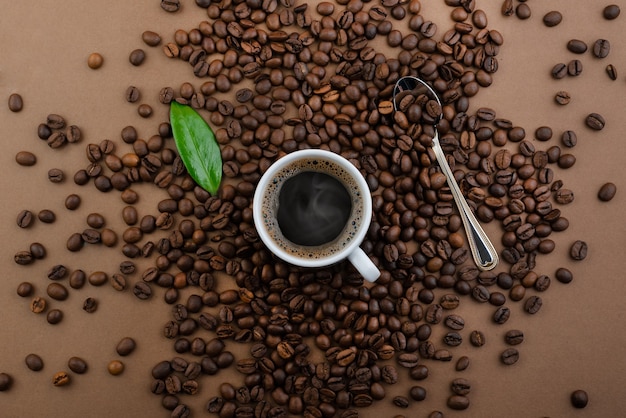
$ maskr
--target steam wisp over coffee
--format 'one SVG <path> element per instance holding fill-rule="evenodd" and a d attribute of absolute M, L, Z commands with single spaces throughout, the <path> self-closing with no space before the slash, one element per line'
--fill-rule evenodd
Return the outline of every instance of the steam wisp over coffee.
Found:
<path fill-rule="evenodd" d="M 277 218 L 279 226 L 284 236 L 295 244 L 307 246 L 318 246 L 329 242 L 337 238 L 343 230 L 349 218 L 352 209 L 351 196 L 341 182 L 332 176 L 321 172 L 304 171 L 285 181 L 280 191 Z"/>

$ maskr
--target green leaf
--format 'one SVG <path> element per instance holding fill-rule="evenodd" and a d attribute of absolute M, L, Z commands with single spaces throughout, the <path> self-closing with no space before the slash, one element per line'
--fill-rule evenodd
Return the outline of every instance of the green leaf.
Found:
<path fill-rule="evenodd" d="M 220 149 L 212 130 L 202 117 L 191 107 L 173 101 L 170 106 L 170 121 L 176 146 L 182 161 L 190 175 L 197 184 L 213 195 L 218 191 L 222 176 L 222 162 Z"/>

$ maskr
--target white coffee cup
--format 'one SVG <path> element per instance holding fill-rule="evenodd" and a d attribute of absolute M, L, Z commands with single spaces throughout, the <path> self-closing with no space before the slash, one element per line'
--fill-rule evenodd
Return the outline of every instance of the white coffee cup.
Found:
<path fill-rule="evenodd" d="M 357 168 L 340 155 L 320 149 L 307 149 L 293 152 L 284 156 L 272 164 L 260 179 L 255 192 L 253 203 L 253 218 L 259 237 L 271 252 L 281 259 L 293 265 L 310 268 L 317 268 L 333 265 L 345 259 L 349 260 L 352 264 L 367 281 L 374 282 L 380 275 L 380 271 L 360 247 L 370 226 L 372 213 L 372 200 L 367 183 Z M 320 172 L 334 177 L 344 186 L 350 197 L 352 203 L 348 220 L 337 237 L 323 244 L 312 246 L 296 244 L 284 236 L 279 226 L 278 219 L 279 198 L 282 187 L 287 180 L 303 172 Z"/>

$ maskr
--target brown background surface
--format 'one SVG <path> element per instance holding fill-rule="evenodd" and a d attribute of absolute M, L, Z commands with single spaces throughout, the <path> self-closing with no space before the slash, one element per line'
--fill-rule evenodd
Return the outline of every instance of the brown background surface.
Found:
<path fill-rule="evenodd" d="M 0 416 L 93 417 L 134 417 L 169 416 L 149 389 L 151 366 L 174 355 L 171 342 L 162 336 L 162 325 L 170 319 L 170 309 L 162 300 L 162 291 L 146 302 L 140 302 L 128 291 L 119 294 L 109 286 L 72 290 L 67 301 L 50 303 L 65 312 L 64 321 L 52 327 L 43 316 L 30 313 L 27 299 L 16 296 L 17 283 L 27 280 L 35 284 L 36 294 L 45 295 L 46 273 L 54 263 L 92 271 L 114 272 L 123 258 L 118 248 L 87 247 L 78 253 L 68 253 L 64 243 L 71 232 L 83 230 L 88 212 L 102 212 L 113 229 L 123 230 L 120 212 L 123 205 L 116 192 L 101 194 L 91 186 L 79 187 L 70 180 L 75 171 L 85 166 L 85 145 L 109 138 L 118 142 L 122 127 L 133 124 L 144 139 L 156 133 L 158 123 L 167 120 L 167 108 L 158 103 L 158 90 L 165 86 L 178 87 L 184 80 L 199 85 L 186 63 L 168 61 L 159 50 L 146 47 L 139 36 L 145 30 L 155 30 L 168 42 L 177 28 L 190 30 L 207 16 L 189 0 L 178 14 L 163 13 L 157 1 L 90 1 L 76 0 L 24 2 L 0 0 L 0 125 L 2 129 L 0 161 L 0 189 L 3 203 L 0 213 L 0 370 L 12 374 L 15 381 L 11 391 L 0 394 Z M 430 377 L 421 384 L 428 389 L 428 399 L 403 411 L 390 405 L 392 396 L 406 393 L 412 383 L 404 376 L 399 384 L 387 388 L 387 398 L 360 412 L 362 417 L 395 416 L 425 417 L 436 408 L 450 416 L 483 417 L 618 417 L 625 411 L 626 333 L 624 329 L 624 265 L 626 185 L 623 159 L 626 151 L 624 107 L 626 48 L 623 33 L 625 16 L 606 22 L 601 15 L 604 2 L 561 0 L 529 3 L 534 15 L 526 21 L 500 16 L 500 1 L 476 1 L 488 14 L 490 26 L 505 35 L 494 84 L 472 100 L 472 108 L 487 106 L 526 129 L 530 141 L 537 126 L 550 125 L 556 136 L 548 143 L 535 142 L 538 150 L 559 143 L 560 132 L 570 128 L 578 133 L 579 144 L 570 151 L 578 158 L 574 168 L 555 172 L 575 194 L 575 202 L 562 210 L 572 223 L 567 231 L 553 236 L 558 246 L 552 255 L 538 258 L 537 272 L 552 275 L 558 266 L 571 268 L 575 280 L 567 286 L 555 281 L 543 295 L 544 307 L 534 317 L 524 313 L 520 303 L 509 302 L 513 317 L 502 327 L 491 324 L 492 308 L 464 299 L 458 312 L 467 320 L 464 335 L 477 328 L 487 334 L 487 345 L 476 349 L 467 342 L 453 350 L 454 356 L 469 355 L 473 363 L 465 373 L 454 373 L 454 363 L 429 364 Z M 58 113 L 83 129 L 83 141 L 54 151 L 36 137 L 36 129 L 49 113 Z M 449 382 L 458 375 L 472 381 L 471 408 L 463 413 L 449 410 L 445 405 Z M 504 349 L 503 334 L 514 327 L 525 331 L 520 361 L 512 367 L 501 366 L 497 356 Z M 564 44 L 573 37 L 591 44 L 600 37 L 612 41 L 610 57 L 600 61 L 588 53 L 578 57 L 568 52 Z M 58 389 L 50 384 L 53 373 L 65 369 L 68 357 L 81 355 L 91 366 L 87 375 L 74 375 L 72 385 Z M 139 348 L 125 360 L 127 370 L 119 377 L 109 376 L 105 365 L 116 357 L 115 346 L 124 335 L 136 338 Z M 49 226 L 37 221 L 28 231 L 16 227 L 15 217 L 22 208 L 35 212 L 47 208 L 57 213 L 57 221 Z M 199 411 L 223 380 L 239 381 L 234 373 L 223 372 L 210 379 L 202 379 L 200 396 L 187 400 Z M 13 263 L 13 255 L 38 240 L 48 248 L 48 257 L 24 268 Z M 440 33 L 450 27 L 449 8 L 441 1 L 422 1 L 422 15 L 440 24 Z M 576 58 L 584 63 L 583 75 L 556 81 L 549 77 L 552 65 Z M 135 105 L 124 101 L 126 86 L 133 84 L 142 90 L 142 100 L 156 109 L 151 119 L 138 118 Z M 154 204 L 165 196 L 154 188 L 136 187 L 141 196 L 140 215 L 154 212 Z M 584 262 L 571 262 L 567 254 L 570 243 L 579 238 L 589 243 L 589 255 Z M 574 410 L 569 403 L 569 392 L 580 387 L 589 393 L 590 403 L 585 410 Z M 597 189 L 608 180 L 616 183 L 619 191 L 613 201 L 601 204 L 596 197 Z M 595 133 L 583 125 L 586 114 L 599 112 L 608 120 L 605 130 Z M 34 167 L 19 167 L 13 158 L 20 149 L 35 152 L 39 160 Z M 540 19 L 549 10 L 562 10 L 565 20 L 555 28 L 545 28 Z M 31 352 L 42 356 L 46 367 L 39 373 L 28 371 L 23 358 Z M 25 106 L 21 113 L 10 113 L 5 101 L 14 91 L 23 95 Z M 134 48 L 145 48 L 148 57 L 142 67 L 132 67 L 127 56 Z M 62 206 L 68 193 L 79 193 L 83 202 L 79 210 L 72 214 Z M 88 54 L 98 50 L 105 58 L 104 66 L 95 72 L 85 65 Z M 45 176 L 49 168 L 62 168 L 68 178 L 61 184 L 51 184 Z M 569 106 L 557 106 L 552 99 L 558 90 L 568 90 L 573 98 Z M 96 314 L 82 312 L 82 301 L 90 295 L 101 302 Z M 619 80 L 611 81 L 603 71 L 608 62 L 618 67 Z M 227 279 L 220 280 L 220 290 L 232 286 Z M 487 233 L 499 233 L 494 225 L 487 225 Z"/>

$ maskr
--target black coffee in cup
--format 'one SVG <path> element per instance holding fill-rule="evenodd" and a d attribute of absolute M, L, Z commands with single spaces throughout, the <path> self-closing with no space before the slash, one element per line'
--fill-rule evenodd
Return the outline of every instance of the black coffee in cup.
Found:
<path fill-rule="evenodd" d="M 350 216 L 352 208 L 352 200 L 350 194 L 339 180 L 332 176 L 322 172 L 304 171 L 285 181 L 279 193 L 277 217 L 278 225 L 285 238 L 298 245 L 311 246 L 319 246 L 336 239 L 342 232 Z"/>

